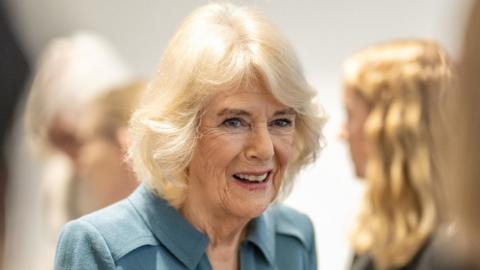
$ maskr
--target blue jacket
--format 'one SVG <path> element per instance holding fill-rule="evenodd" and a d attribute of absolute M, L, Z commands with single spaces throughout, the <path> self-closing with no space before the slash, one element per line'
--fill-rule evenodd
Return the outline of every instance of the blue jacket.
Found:
<path fill-rule="evenodd" d="M 65 225 L 59 239 L 55 261 L 55 269 L 89 270 L 100 269 L 104 270 L 115 269 L 173 269 L 207 270 L 211 268 L 206 252 L 208 241 L 207 236 L 198 231 L 173 208 L 143 185 L 142 185 L 126 199 L 106 208 L 73 221 Z M 316 256 L 313 226 L 307 216 L 285 206 L 275 205 L 261 215 L 250 222 L 248 234 L 240 247 L 240 264 L 242 270 L 266 269 L 285 270 L 316 270 Z"/>

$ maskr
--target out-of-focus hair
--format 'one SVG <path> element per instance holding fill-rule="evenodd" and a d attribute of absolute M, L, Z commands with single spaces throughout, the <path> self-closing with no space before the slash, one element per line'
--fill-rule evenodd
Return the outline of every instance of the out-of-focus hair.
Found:
<path fill-rule="evenodd" d="M 197 128 L 204 108 L 208 102 L 216 93 L 258 86 L 262 87 L 271 93 L 280 102 L 293 108 L 297 113 L 294 153 L 286 173 L 280 193 L 284 195 L 290 190 L 294 177 L 301 167 L 315 160 L 323 143 L 321 134 L 324 119 L 319 107 L 313 100 L 317 92 L 307 83 L 299 62 L 291 46 L 275 27 L 260 14 L 248 8 L 235 6 L 231 4 L 219 4 L 213 3 L 199 8 L 185 19 L 171 40 L 162 58 L 158 72 L 150 86 L 143 104 L 132 118 L 131 125 L 133 143 L 129 154 L 137 176 L 145 182 L 175 207 L 179 207 L 184 200 L 187 182 L 186 173 L 193 151 L 197 142 Z"/>
<path fill-rule="evenodd" d="M 405 40 L 385 43 L 366 48 L 350 57 L 346 62 L 344 80 L 347 87 L 352 89 L 364 99 L 369 107 L 369 114 L 365 124 L 368 152 L 365 178 L 367 185 L 362 208 L 352 235 L 352 241 L 355 251 L 360 254 L 367 253 L 371 255 L 379 269 L 397 269 L 408 263 L 431 235 L 436 228 L 438 219 L 435 196 L 434 170 L 431 120 L 434 115 L 441 111 L 439 100 L 450 83 L 451 77 L 451 63 L 445 51 L 435 42 L 424 40 Z"/>
<path fill-rule="evenodd" d="M 29 95 L 25 115 L 26 126 L 34 145 L 40 153 L 47 153 L 53 148 L 48 136 L 48 131 L 55 115 L 59 114 L 78 116 L 92 98 L 114 86 L 127 82 L 130 78 L 130 73 L 113 48 L 104 38 L 90 33 L 82 32 L 66 37 L 56 38 L 48 44 L 41 56 L 36 68 L 36 72 Z"/>
<path fill-rule="evenodd" d="M 139 104 L 145 91 L 147 86 L 145 82 L 138 80 L 122 86 L 115 87 L 95 98 L 90 106 L 89 105 L 90 112 L 88 116 L 96 119 L 87 119 L 100 123 L 96 128 L 95 132 L 103 136 L 113 142 L 117 140 L 116 133 L 120 128 L 127 127 L 132 114 Z"/>

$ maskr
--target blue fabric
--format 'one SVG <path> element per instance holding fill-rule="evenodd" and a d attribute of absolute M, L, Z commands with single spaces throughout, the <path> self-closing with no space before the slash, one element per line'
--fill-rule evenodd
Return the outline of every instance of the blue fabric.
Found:
<path fill-rule="evenodd" d="M 212 270 L 206 252 L 208 237 L 197 230 L 163 199 L 157 196 L 142 184 L 135 192 L 123 201 L 71 222 L 64 227 L 60 236 L 55 261 L 55 269 L 89 270 L 100 269 L 104 270 L 113 269 L 162 269 L 175 270 L 179 269 L 200 270 Z M 275 205 L 261 215 L 250 222 L 247 238 L 240 245 L 240 265 L 242 270 L 268 269 L 285 270 L 316 270 L 316 256 L 313 226 L 307 216 L 285 206 Z"/>

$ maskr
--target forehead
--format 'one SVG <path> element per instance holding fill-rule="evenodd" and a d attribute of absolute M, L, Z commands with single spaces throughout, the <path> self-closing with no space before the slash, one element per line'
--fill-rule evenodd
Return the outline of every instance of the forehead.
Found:
<path fill-rule="evenodd" d="M 257 87 L 246 88 L 233 91 L 227 91 L 216 94 L 207 105 L 204 112 L 214 112 L 226 109 L 235 109 L 267 111 L 273 111 L 286 109 L 288 106 L 281 103 L 268 91 L 263 88 Z"/>

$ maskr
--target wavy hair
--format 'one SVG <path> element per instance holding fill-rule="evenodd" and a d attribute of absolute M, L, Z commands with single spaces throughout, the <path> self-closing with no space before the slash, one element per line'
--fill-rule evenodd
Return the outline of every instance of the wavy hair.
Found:
<path fill-rule="evenodd" d="M 286 172 L 280 193 L 285 196 L 291 188 L 295 174 L 305 165 L 315 160 L 323 142 L 321 134 L 324 118 L 319 107 L 314 101 L 316 92 L 307 82 L 295 53 L 285 38 L 260 14 L 248 8 L 235 6 L 231 4 L 220 4 L 212 3 L 199 8 L 186 18 L 175 33 L 163 55 L 158 72 L 148 89 L 143 103 L 133 116 L 131 121 L 132 143 L 129 154 L 133 167 L 139 178 L 175 207 L 180 207 L 185 198 L 185 188 L 187 184 L 187 169 L 197 142 L 197 128 L 204 108 L 210 99 L 219 92 L 228 91 L 259 85 L 263 87 L 282 103 L 293 108 L 297 113 L 294 153 Z"/>
<path fill-rule="evenodd" d="M 393 269 L 401 267 L 408 263 L 436 229 L 438 220 L 434 182 L 435 175 L 432 139 L 432 117 L 441 111 L 439 100 L 448 86 L 451 76 L 451 63 L 445 51 L 435 42 L 424 40 L 407 40 L 390 42 L 369 47 L 355 54 L 346 61 L 344 78 L 346 86 L 352 89 L 364 99 L 369 107 L 369 113 L 364 128 L 367 142 L 368 154 L 365 175 L 367 186 L 362 208 L 352 235 L 353 247 L 357 253 L 370 253 L 379 269 Z"/>

